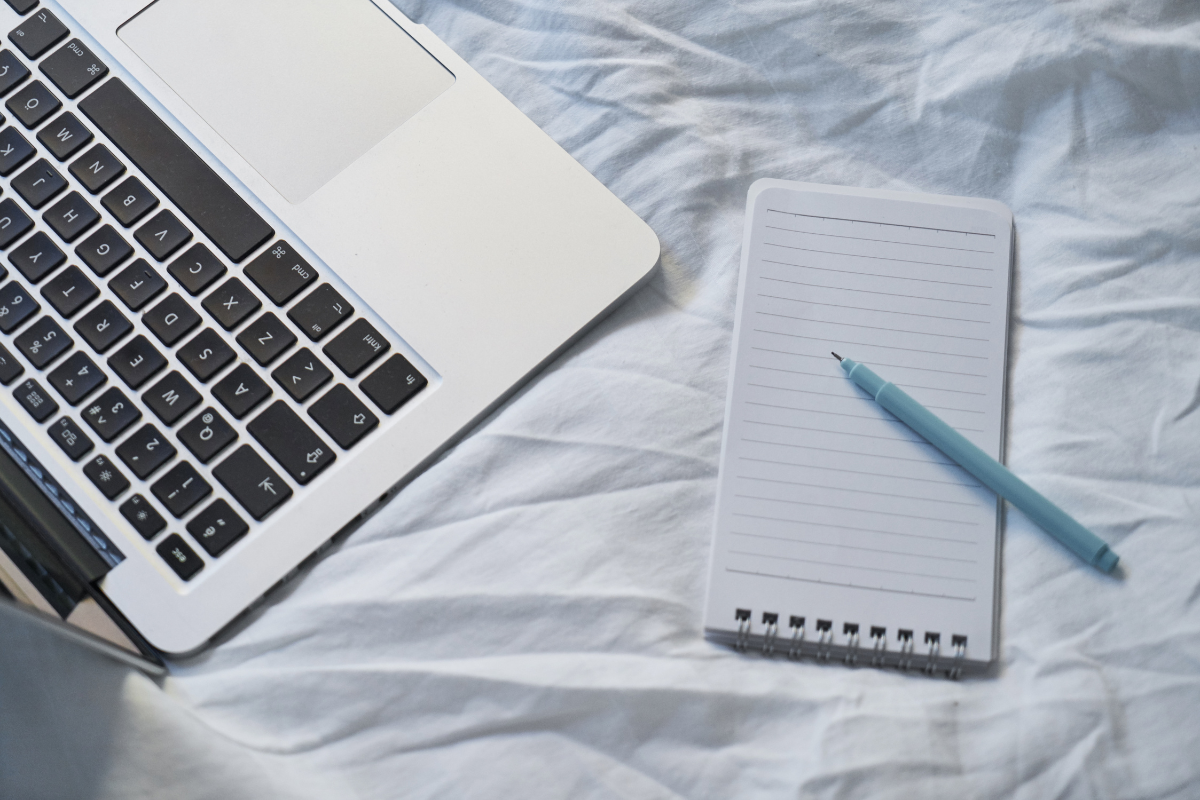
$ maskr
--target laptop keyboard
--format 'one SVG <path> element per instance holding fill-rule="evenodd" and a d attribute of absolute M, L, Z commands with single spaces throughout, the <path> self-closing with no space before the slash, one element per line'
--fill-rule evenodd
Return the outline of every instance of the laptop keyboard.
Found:
<path fill-rule="evenodd" d="M 0 384 L 12 387 L 14 398 L 143 538 L 184 582 L 191 579 L 262 520 L 301 492 L 314 479 L 428 384 L 404 356 L 390 353 L 390 341 L 226 183 L 51 12 L 28 0 L 4 0 L 25 19 L 7 37 L 12 46 L 0 51 L 0 96 L 5 102 L 0 135 L 0 243 L 8 267 L 0 265 Z"/>

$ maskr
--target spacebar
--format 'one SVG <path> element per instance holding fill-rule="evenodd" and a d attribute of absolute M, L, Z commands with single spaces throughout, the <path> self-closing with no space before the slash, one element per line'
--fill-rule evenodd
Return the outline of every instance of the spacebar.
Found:
<path fill-rule="evenodd" d="M 122 152 L 234 262 L 239 262 L 272 236 L 275 231 L 260 216 L 139 98 L 119 78 L 112 78 L 79 103 L 79 107 Z"/>

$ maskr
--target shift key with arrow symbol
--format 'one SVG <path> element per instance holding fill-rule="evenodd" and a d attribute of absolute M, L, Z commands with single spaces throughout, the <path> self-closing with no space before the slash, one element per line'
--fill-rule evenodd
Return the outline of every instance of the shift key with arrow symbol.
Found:
<path fill-rule="evenodd" d="M 278 400 L 248 424 L 247 428 L 250 433 L 291 476 L 298 484 L 305 485 L 336 459 L 332 447 L 319 438 L 284 401 Z"/>

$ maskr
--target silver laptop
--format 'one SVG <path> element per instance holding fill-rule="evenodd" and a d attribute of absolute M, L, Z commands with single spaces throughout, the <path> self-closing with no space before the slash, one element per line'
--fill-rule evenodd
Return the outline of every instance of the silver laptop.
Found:
<path fill-rule="evenodd" d="M 116 636 L 151 654 L 195 651 L 338 533 L 366 517 L 527 378 L 645 280 L 659 259 L 659 241 L 645 224 L 438 39 L 381 0 L 1 0 L 0 263 L 0 506 L 0 583 L 17 596 L 61 594 L 42 604 L 63 617 L 107 615 Z"/>

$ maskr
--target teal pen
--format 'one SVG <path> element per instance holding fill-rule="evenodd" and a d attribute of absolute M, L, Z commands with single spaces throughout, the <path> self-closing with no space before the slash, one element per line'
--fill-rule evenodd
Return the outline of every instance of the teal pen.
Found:
<path fill-rule="evenodd" d="M 1112 573 L 1120 558 L 1103 541 L 911 397 L 893 384 L 885 381 L 864 365 L 833 353 L 850 379 L 873 397 L 883 407 L 989 488 L 1021 510 L 1048 533 L 1081 558 L 1104 573 Z"/>

